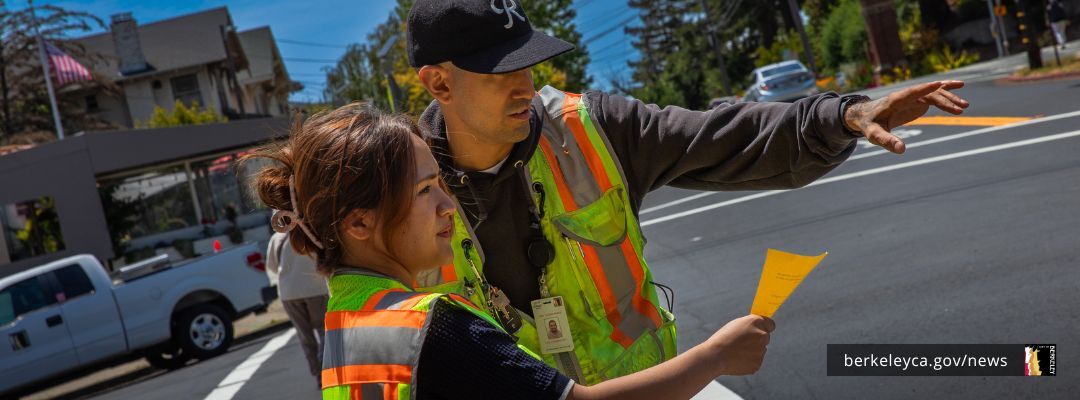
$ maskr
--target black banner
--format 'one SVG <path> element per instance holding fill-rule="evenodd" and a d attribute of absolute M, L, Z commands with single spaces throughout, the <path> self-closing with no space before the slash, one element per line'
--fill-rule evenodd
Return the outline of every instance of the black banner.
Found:
<path fill-rule="evenodd" d="M 1056 344 L 1051 344 L 827 344 L 827 376 L 1056 376 Z"/>

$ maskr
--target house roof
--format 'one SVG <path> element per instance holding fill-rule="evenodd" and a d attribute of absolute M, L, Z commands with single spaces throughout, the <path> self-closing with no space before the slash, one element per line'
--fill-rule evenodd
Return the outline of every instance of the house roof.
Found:
<path fill-rule="evenodd" d="M 284 68 L 281 56 L 276 46 L 270 27 L 265 26 L 245 31 L 239 32 L 238 37 L 244 52 L 249 61 L 247 72 L 241 79 L 241 83 L 248 83 L 269 80 L 273 79 L 275 74 L 275 65 L 281 63 L 282 72 Z"/>
<path fill-rule="evenodd" d="M 137 26 L 141 48 L 147 63 L 154 69 L 144 73 L 128 76 L 121 76 L 118 67 L 118 61 L 111 31 L 75 39 L 74 42 L 84 45 L 88 52 L 102 54 L 105 60 L 94 62 L 86 60 L 80 60 L 86 66 L 101 76 L 110 77 L 115 81 L 223 61 L 227 58 L 225 42 L 222 37 L 221 26 L 232 26 L 232 20 L 226 7 L 219 7 L 199 12 Z M 229 46 L 240 47 L 235 35 L 229 35 L 234 42 Z"/>
<path fill-rule="evenodd" d="M 90 157 L 93 174 L 100 175 L 169 162 L 234 149 L 248 147 L 286 136 L 289 130 L 289 117 L 250 119 L 221 123 L 163 128 L 114 131 L 87 132 L 62 140 L 39 145 L 0 156 L 0 172 L 11 171 L 45 160 L 62 157 L 74 151 L 87 150 Z"/>

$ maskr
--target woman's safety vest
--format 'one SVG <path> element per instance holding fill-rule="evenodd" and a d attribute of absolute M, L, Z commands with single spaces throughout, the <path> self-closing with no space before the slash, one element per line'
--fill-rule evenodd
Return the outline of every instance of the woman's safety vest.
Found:
<path fill-rule="evenodd" d="M 537 284 L 543 297 L 561 296 L 564 302 L 574 346 L 572 351 L 542 355 L 544 361 L 577 382 L 589 385 L 642 370 L 674 357 L 677 351 L 674 316 L 659 305 L 651 274 L 642 255 L 644 243 L 638 222 L 632 211 L 621 166 L 601 127 L 590 115 L 584 97 L 545 86 L 540 93 L 546 111 L 542 133 L 537 150 L 525 166 L 518 165 L 530 183 L 534 207 L 542 207 L 539 214 L 542 234 L 554 248 L 554 260 L 546 266 Z M 466 218 L 462 218 L 460 205 L 454 219 L 454 263 L 421 275 L 417 283 L 427 291 L 461 294 L 493 315 L 486 290 L 482 289 L 484 265 L 483 250 Z M 537 330 L 529 314 L 519 311 L 524 324 L 515 332 L 518 345 L 541 354 Z"/>
<path fill-rule="evenodd" d="M 460 296 L 450 294 L 415 292 L 395 280 L 356 269 L 338 270 L 329 281 L 330 297 L 325 318 L 323 362 L 321 374 L 323 400 L 415 399 L 416 374 L 420 353 L 435 305 L 441 301 L 467 310 L 498 328 L 497 322 Z M 525 349 L 521 349 L 532 356 L 540 358 Z"/>

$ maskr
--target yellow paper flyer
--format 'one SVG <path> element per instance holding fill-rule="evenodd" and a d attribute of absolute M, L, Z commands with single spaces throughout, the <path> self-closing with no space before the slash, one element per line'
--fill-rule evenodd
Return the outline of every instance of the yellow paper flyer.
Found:
<path fill-rule="evenodd" d="M 766 258 L 757 290 L 750 313 L 771 318 L 778 309 L 803 280 L 825 257 L 828 253 L 823 253 L 817 256 L 805 256 L 772 249 L 768 249 Z"/>

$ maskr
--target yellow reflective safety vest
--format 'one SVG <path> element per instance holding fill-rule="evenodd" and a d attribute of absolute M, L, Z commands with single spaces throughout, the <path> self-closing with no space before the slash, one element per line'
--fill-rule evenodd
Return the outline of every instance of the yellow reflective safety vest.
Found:
<path fill-rule="evenodd" d="M 416 397 L 416 374 L 421 348 L 431 320 L 431 314 L 437 302 L 442 301 L 467 310 L 496 327 L 499 323 L 458 295 L 412 291 L 398 281 L 360 269 L 345 268 L 337 271 L 329 281 L 330 297 L 325 318 L 323 362 L 321 374 L 323 400 L 412 399 Z M 521 349 L 531 356 L 540 358 L 526 349 Z"/>
<path fill-rule="evenodd" d="M 642 255 L 644 242 L 637 219 L 633 214 L 621 166 L 602 129 L 590 114 L 584 97 L 545 86 L 540 92 L 546 114 L 538 147 L 523 170 L 532 188 L 533 206 L 542 205 L 540 216 L 543 235 L 555 247 L 554 261 L 546 266 L 538 283 L 542 297 L 561 296 L 564 300 L 574 344 L 574 351 L 541 355 L 544 361 L 577 382 L 589 385 L 642 370 L 674 357 L 677 352 L 674 316 L 660 307 L 650 271 Z M 420 275 L 417 284 L 427 291 L 460 294 L 494 315 L 485 292 L 476 282 L 483 282 L 484 254 L 467 219 L 460 215 L 454 215 L 453 264 Z M 523 327 L 514 333 L 518 344 L 537 354 L 541 353 L 535 325 L 526 312 L 522 312 Z"/>

